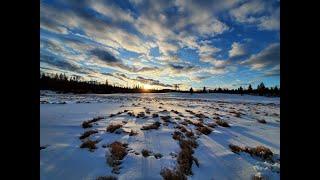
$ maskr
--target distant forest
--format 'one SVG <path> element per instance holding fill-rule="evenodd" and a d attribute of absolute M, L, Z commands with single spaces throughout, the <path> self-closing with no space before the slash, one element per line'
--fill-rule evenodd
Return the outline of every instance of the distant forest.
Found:
<path fill-rule="evenodd" d="M 69 77 L 64 74 L 60 74 L 40 73 L 40 90 L 50 90 L 59 92 L 64 93 L 74 93 L 78 94 L 89 93 L 105 94 L 116 93 L 165 93 L 169 92 L 192 93 L 216 93 L 239 94 L 241 95 L 246 94 L 264 96 L 280 96 L 280 90 L 277 86 L 269 88 L 265 86 L 263 82 L 258 85 L 254 90 L 250 84 L 245 90 L 242 86 L 237 89 L 217 88 L 207 90 L 206 86 L 201 90 L 195 90 L 191 87 L 189 91 L 176 90 L 170 89 L 164 89 L 158 90 L 154 89 L 150 90 L 146 90 L 136 84 L 133 88 L 126 87 L 122 87 L 114 84 L 113 85 L 109 84 L 107 80 L 104 84 L 96 81 L 82 81 L 79 76 L 73 76 Z"/>

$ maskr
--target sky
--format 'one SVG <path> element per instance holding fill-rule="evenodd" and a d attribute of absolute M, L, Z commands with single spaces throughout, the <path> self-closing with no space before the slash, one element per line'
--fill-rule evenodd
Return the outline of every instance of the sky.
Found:
<path fill-rule="evenodd" d="M 41 0 L 40 5 L 40 71 L 47 73 L 64 73 L 69 76 L 79 76 L 83 80 L 89 80 L 118 85 L 131 87 L 138 85 L 150 89 L 164 89 L 178 87 L 183 90 L 191 88 L 199 89 L 205 86 L 208 89 L 220 87 L 233 89 L 241 86 L 246 88 L 250 84 L 255 87 L 262 82 L 268 87 L 275 86 L 280 87 L 280 0 L 274 0 L 120 0 Z"/>

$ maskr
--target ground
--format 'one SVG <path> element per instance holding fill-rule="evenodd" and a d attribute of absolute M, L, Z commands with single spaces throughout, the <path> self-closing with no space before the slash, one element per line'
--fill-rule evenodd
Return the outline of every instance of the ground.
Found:
<path fill-rule="evenodd" d="M 265 97 L 244 95 L 210 94 L 186 94 L 178 93 L 156 94 L 122 94 L 100 95 L 92 94 L 84 95 L 58 94 L 48 91 L 41 91 L 40 102 L 40 179 L 95 179 L 99 176 L 111 175 L 121 179 L 162 179 L 160 173 L 163 168 L 173 169 L 178 167 L 177 157 L 181 150 L 178 140 L 173 139 L 172 136 L 175 131 L 182 131 L 179 127 L 183 126 L 189 132 L 193 132 L 197 146 L 193 150 L 193 157 L 198 160 L 199 168 L 193 161 L 192 166 L 192 175 L 187 175 L 187 179 L 213 179 L 217 180 L 230 179 L 251 179 L 255 176 L 262 176 L 269 179 L 280 179 L 280 99 Z M 110 155 L 110 144 L 115 141 L 128 144 L 126 156 L 121 160 L 121 164 L 115 167 L 110 166 L 106 161 Z M 263 146 L 270 149 L 273 154 L 272 161 L 244 152 L 236 153 L 230 150 L 229 144 L 236 145 L 240 147 L 252 147 Z M 86 148 L 80 148 L 81 144 L 88 140 L 97 140 L 96 149 L 90 150 Z M 213 131 L 208 134 L 202 133 L 197 130 L 197 122 Z M 122 124 L 121 128 L 112 132 L 105 131 L 110 124 Z M 161 123 L 158 129 L 140 130 L 144 126 L 149 126 L 155 122 Z M 98 117 L 102 118 L 89 124 L 93 127 L 83 128 L 81 123 Z M 83 139 L 78 138 L 88 130 L 96 130 L 99 131 Z M 225 127 L 217 125 L 218 120 L 228 123 L 231 127 Z M 144 157 L 141 153 L 143 149 L 150 151 L 150 156 Z M 161 153 L 161 157 L 155 157 L 155 153 Z M 136 134 L 130 134 L 131 130 Z M 266 123 L 261 123 L 264 119 Z"/>

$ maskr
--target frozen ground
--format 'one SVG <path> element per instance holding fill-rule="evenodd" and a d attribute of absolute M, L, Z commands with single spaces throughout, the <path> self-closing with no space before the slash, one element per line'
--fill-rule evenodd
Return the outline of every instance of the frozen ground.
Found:
<path fill-rule="evenodd" d="M 280 179 L 280 99 L 245 95 L 207 94 L 180 94 L 176 93 L 158 94 L 127 94 L 97 95 L 93 94 L 85 95 L 58 94 L 48 91 L 41 91 L 40 128 L 40 145 L 46 148 L 40 150 L 40 179 L 94 179 L 99 176 L 113 175 L 121 179 L 163 179 L 159 172 L 165 167 L 172 169 L 176 167 L 177 159 L 174 154 L 178 154 L 180 150 L 179 142 L 172 138 L 172 133 L 176 130 L 176 126 L 187 120 L 194 122 L 199 122 L 200 118 L 186 111 L 186 109 L 205 116 L 201 118 L 204 125 L 214 122 L 219 118 L 228 123 L 231 127 L 215 126 L 210 134 L 198 134 L 195 125 L 189 124 L 184 127 L 196 134 L 198 147 L 194 149 L 193 156 L 199 160 L 199 168 L 193 162 L 192 169 L 193 175 L 189 175 L 187 179 L 212 179 L 216 180 L 231 179 L 251 179 L 255 175 L 259 174 L 270 179 Z M 121 162 L 119 174 L 112 173 L 112 168 L 106 162 L 106 153 L 109 149 L 101 146 L 110 144 L 116 140 L 128 144 L 128 153 Z M 229 149 L 230 144 L 253 147 L 261 145 L 270 149 L 274 154 L 276 162 L 270 162 L 243 152 L 236 154 Z M 98 148 L 92 152 L 85 148 L 80 148 L 80 144 L 87 139 L 94 140 L 101 140 L 96 144 Z M 126 121 L 119 134 L 106 132 L 106 127 L 111 124 L 118 124 Z M 91 128 L 82 129 L 82 122 L 100 116 L 105 118 L 94 123 Z M 153 156 L 144 157 L 140 154 L 143 148 L 164 155 L 159 160 Z M 159 129 L 145 130 L 139 129 L 144 125 L 150 124 L 157 121 L 162 123 Z M 82 133 L 91 129 L 99 131 L 83 140 L 78 139 Z M 132 112 L 136 115 L 140 112 L 145 112 L 145 117 L 130 116 L 127 112 L 110 117 L 111 114 L 116 114 L 125 110 Z M 162 121 L 161 116 L 170 116 L 171 122 L 167 125 Z M 137 136 L 128 136 L 131 130 L 137 132 Z M 256 120 L 265 120 L 266 124 L 260 123 Z M 153 113 L 157 113 L 160 117 L 152 117 Z M 179 111 L 177 113 L 170 110 Z"/>

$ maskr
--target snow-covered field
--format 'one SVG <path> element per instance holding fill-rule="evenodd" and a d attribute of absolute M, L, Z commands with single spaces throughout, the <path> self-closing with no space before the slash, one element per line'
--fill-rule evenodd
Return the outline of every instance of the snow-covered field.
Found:
<path fill-rule="evenodd" d="M 40 152 L 40 176 L 42 180 L 61 179 L 95 179 L 99 176 L 111 175 L 123 179 L 162 179 L 160 173 L 163 168 L 174 169 L 177 165 L 177 156 L 181 149 L 178 141 L 172 138 L 173 131 L 181 131 L 176 126 L 184 126 L 188 131 L 193 132 L 198 146 L 194 150 L 193 156 L 198 160 L 199 166 L 192 164 L 192 175 L 186 176 L 190 179 L 197 179 L 201 180 L 210 179 L 218 180 L 229 179 L 252 179 L 254 175 L 261 175 L 269 179 L 280 179 L 280 99 L 245 95 L 207 94 L 181 94 L 177 93 L 155 94 L 120 94 L 102 95 L 90 94 L 84 95 L 58 94 L 48 91 L 41 91 L 40 102 L 40 145 L 44 148 Z M 106 156 L 110 155 L 108 144 L 117 141 L 128 144 L 126 156 L 122 159 L 119 171 L 114 173 L 106 161 Z M 269 148 L 273 153 L 273 161 L 263 159 L 245 152 L 233 153 L 229 147 L 230 143 L 242 147 L 250 147 L 263 146 Z M 89 139 L 100 141 L 96 144 L 97 148 L 90 152 L 88 148 L 80 148 L 81 144 Z M 91 123 L 91 128 L 82 128 L 82 122 L 101 116 L 103 119 Z M 159 129 L 141 130 L 142 126 L 151 124 L 157 121 L 161 123 Z M 197 130 L 196 122 L 207 127 L 213 131 L 206 135 Z M 121 128 L 112 133 L 105 130 L 111 124 L 122 124 Z M 79 137 L 87 130 L 96 130 L 99 132 L 80 140 Z M 231 127 L 214 126 L 218 119 L 228 123 Z M 140 153 L 144 148 L 152 152 L 150 157 L 145 157 Z M 163 157 L 157 159 L 152 155 L 159 152 Z M 132 136 L 128 135 L 131 130 L 139 134 Z M 170 118 L 167 124 L 162 118 L 166 116 Z M 265 119 L 266 123 L 261 123 L 257 121 Z M 137 117 L 140 112 L 145 114 Z M 158 118 L 152 114 L 159 114 Z M 131 112 L 135 116 L 130 116 Z"/>

